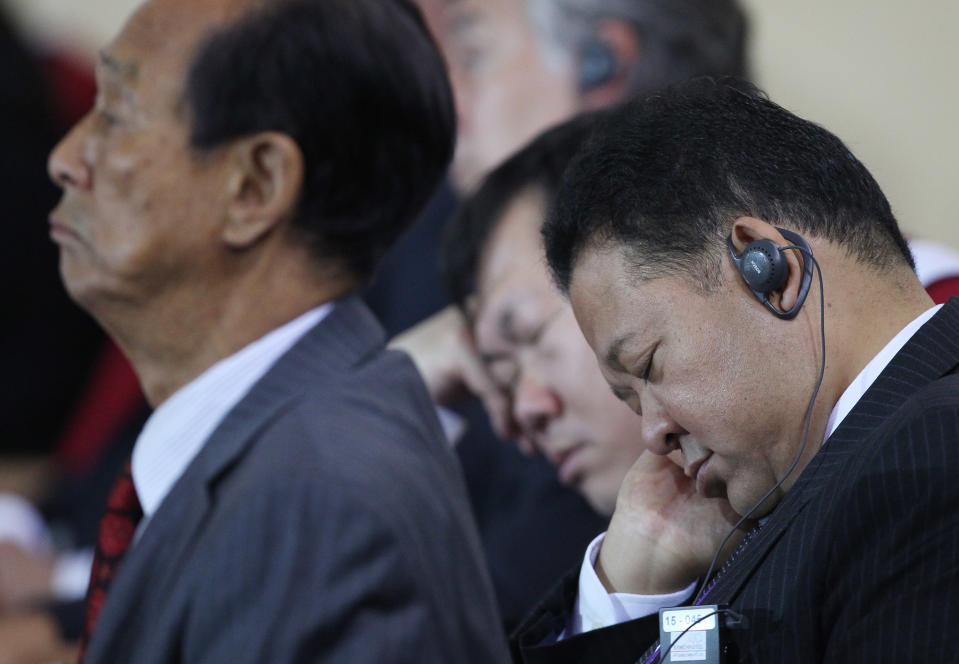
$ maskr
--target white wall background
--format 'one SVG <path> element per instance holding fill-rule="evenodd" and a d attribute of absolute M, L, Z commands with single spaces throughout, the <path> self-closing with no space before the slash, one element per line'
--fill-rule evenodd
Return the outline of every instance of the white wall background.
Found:
<path fill-rule="evenodd" d="M 959 3 L 955 0 L 924 0 L 915 3 L 887 0 L 742 0 L 752 17 L 752 59 L 755 77 L 777 102 L 838 134 L 873 172 L 889 198 L 903 227 L 909 232 L 945 242 L 959 248 L 959 39 Z M 138 0 L 0 0 L 17 14 L 38 38 L 67 42 L 80 52 L 90 54 L 114 32 Z"/>
<path fill-rule="evenodd" d="M 140 0 L 0 0 L 0 4 L 7 8 L 19 18 L 22 25 L 42 42 L 47 41 L 66 45 L 82 54 L 92 55 L 120 26 L 134 6 L 138 5 Z"/>
<path fill-rule="evenodd" d="M 913 3 L 888 0 L 741 0 L 751 13 L 754 76 L 774 100 L 800 115 L 818 122 L 842 138 L 877 178 L 905 230 L 959 247 L 959 37 L 959 3 L 954 0 L 923 0 Z"/>

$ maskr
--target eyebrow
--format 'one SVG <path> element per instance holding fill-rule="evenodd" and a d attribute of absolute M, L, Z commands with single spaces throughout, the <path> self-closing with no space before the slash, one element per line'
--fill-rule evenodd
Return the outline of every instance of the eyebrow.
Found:
<path fill-rule="evenodd" d="M 510 353 L 500 352 L 496 352 L 494 353 L 480 353 L 480 361 L 485 365 L 493 364 L 497 362 L 511 359 Z"/>
<path fill-rule="evenodd" d="M 139 71 L 138 65 L 134 62 L 121 60 L 106 51 L 102 50 L 98 52 L 98 59 L 101 66 L 113 75 L 123 79 L 131 81 L 136 79 Z"/>
<path fill-rule="evenodd" d="M 506 308 L 500 312 L 497 318 L 497 326 L 501 333 L 508 338 L 513 338 L 515 335 L 515 313 L 512 308 Z"/>

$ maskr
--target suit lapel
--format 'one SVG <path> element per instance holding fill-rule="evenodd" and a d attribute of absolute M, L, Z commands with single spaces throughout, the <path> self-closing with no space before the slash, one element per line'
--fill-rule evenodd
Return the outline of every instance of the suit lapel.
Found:
<path fill-rule="evenodd" d="M 338 303 L 332 312 L 288 351 L 235 407 L 211 436 L 197 460 L 203 481 L 210 484 L 239 457 L 257 432 L 300 395 L 330 381 L 382 346 L 385 336 L 375 318 L 357 298 L 350 298 Z"/>
<path fill-rule="evenodd" d="M 87 655 L 86 662 L 110 661 L 109 653 L 124 651 L 118 642 L 133 637 L 150 626 L 141 624 L 145 617 L 140 602 L 145 584 L 158 588 L 171 589 L 212 507 L 212 495 L 216 482 L 230 470 L 254 441 L 260 431 L 308 390 L 320 388 L 382 346 L 385 335 L 375 318 L 355 296 L 337 303 L 333 311 L 284 354 L 229 413 L 211 435 L 199 453 L 165 498 L 125 560 L 112 584 Z"/>
<path fill-rule="evenodd" d="M 913 394 L 925 385 L 959 368 L 959 297 L 953 297 L 907 342 L 878 377 L 802 473 L 795 484 L 758 533 L 737 558 L 710 593 L 709 601 L 732 601 L 802 509 L 830 483 L 838 470 L 845 467 L 851 456 L 856 454 L 865 440 L 898 408 Z"/>

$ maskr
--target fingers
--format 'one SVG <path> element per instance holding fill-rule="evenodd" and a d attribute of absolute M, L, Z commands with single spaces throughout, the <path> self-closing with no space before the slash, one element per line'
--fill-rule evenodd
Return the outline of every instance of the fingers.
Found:
<path fill-rule="evenodd" d="M 389 344 L 391 348 L 402 350 L 410 356 L 427 385 L 433 400 L 440 405 L 447 405 L 461 393 L 463 387 L 462 368 L 463 356 L 475 355 L 475 350 L 465 343 L 467 337 L 464 333 L 466 326 L 465 321 L 459 311 L 451 305 L 394 338 Z"/>
<path fill-rule="evenodd" d="M 391 340 L 390 348 L 402 350 L 409 355 L 424 379 L 434 402 L 442 406 L 447 406 L 467 392 L 480 399 L 489 415 L 494 430 L 501 438 L 514 439 L 519 437 L 520 431 L 511 415 L 511 406 L 509 396 L 495 384 L 477 351 L 466 321 L 459 309 L 451 305 Z M 528 454 L 534 451 L 531 441 L 521 438 L 518 442 L 520 450 Z"/>

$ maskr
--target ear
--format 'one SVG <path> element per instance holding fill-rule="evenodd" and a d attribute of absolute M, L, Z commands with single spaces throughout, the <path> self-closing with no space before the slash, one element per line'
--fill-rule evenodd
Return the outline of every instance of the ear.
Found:
<path fill-rule="evenodd" d="M 751 242 L 762 239 L 769 239 L 779 247 L 792 246 L 792 242 L 787 241 L 776 227 L 763 220 L 752 217 L 739 217 L 734 221 L 731 231 L 731 238 L 737 253 L 741 254 Z M 782 251 L 788 267 L 788 274 L 784 285 L 780 290 L 769 293 L 768 299 L 779 311 L 789 311 L 797 301 L 802 281 L 804 258 L 800 256 L 800 252 L 793 250 Z"/>
<path fill-rule="evenodd" d="M 277 132 L 263 132 L 237 140 L 231 147 L 233 171 L 228 182 L 228 200 L 226 220 L 222 235 L 224 242 L 233 249 L 241 249 L 252 246 L 293 215 L 303 185 L 304 171 L 303 155 L 296 143 L 287 135 Z"/>
<path fill-rule="evenodd" d="M 608 107 L 624 99 L 629 92 L 629 81 L 640 61 L 641 49 L 639 35 L 630 23 L 622 19 L 609 18 L 596 23 L 594 39 L 609 51 L 612 62 L 612 70 L 610 76 L 600 84 L 582 92 L 581 102 L 584 110 L 591 110 Z"/>

